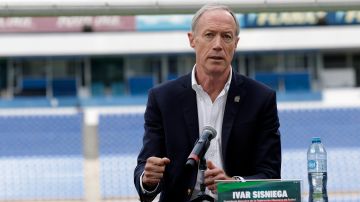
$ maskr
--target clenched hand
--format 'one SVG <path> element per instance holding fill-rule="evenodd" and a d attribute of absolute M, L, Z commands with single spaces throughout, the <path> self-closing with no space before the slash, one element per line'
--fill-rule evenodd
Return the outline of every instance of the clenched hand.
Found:
<path fill-rule="evenodd" d="M 164 172 L 165 170 L 165 166 L 170 163 L 170 160 L 168 158 L 164 157 L 165 158 L 153 157 L 149 157 L 146 162 L 144 172 L 143 178 L 142 179 L 143 185 L 150 189 L 154 189 L 163 177 Z"/>

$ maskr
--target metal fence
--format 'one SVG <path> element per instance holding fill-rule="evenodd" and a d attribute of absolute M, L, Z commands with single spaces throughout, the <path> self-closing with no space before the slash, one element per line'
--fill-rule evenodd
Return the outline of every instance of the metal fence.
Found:
<path fill-rule="evenodd" d="M 137 201 L 137 196 L 133 183 L 133 171 L 136 164 L 136 157 L 142 144 L 143 128 L 143 107 L 139 109 L 124 108 L 121 112 L 111 109 L 104 112 L 90 113 L 76 112 L 69 114 L 59 114 L 15 115 L 9 114 L 0 116 L 0 201 L 58 201 L 62 200 L 95 201 Z M 303 196 L 305 202 L 308 189 L 306 166 L 306 152 L 312 136 L 320 136 L 328 152 L 328 189 L 330 201 L 360 201 L 360 138 L 360 107 L 346 108 L 331 108 L 279 109 L 283 155 L 282 174 L 283 179 L 302 179 Z M 95 135 L 95 143 L 89 145 L 87 139 L 92 136 L 86 135 L 85 116 L 98 116 L 98 121 L 92 129 Z M 93 155 L 87 155 L 86 148 L 92 151 Z M 92 195 L 88 193 L 95 189 Z M 98 196 L 93 194 L 98 192 Z"/>

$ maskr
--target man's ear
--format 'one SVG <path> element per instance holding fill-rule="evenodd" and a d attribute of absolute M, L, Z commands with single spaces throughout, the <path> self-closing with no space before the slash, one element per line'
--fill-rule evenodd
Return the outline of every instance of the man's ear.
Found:
<path fill-rule="evenodd" d="M 238 35 L 235 45 L 235 50 L 237 46 L 240 39 L 240 37 Z"/>
<path fill-rule="evenodd" d="M 194 48 L 195 47 L 194 36 L 193 32 L 188 32 L 187 36 L 188 34 L 188 37 L 189 43 L 192 48 Z"/>

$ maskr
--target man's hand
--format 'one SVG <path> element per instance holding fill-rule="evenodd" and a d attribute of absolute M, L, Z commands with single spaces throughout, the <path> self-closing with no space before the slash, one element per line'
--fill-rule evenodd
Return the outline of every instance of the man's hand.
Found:
<path fill-rule="evenodd" d="M 207 169 L 205 172 L 205 184 L 210 191 L 215 194 L 216 193 L 217 193 L 216 187 L 215 180 L 231 180 L 232 178 L 226 175 L 224 171 L 224 170 L 221 169 L 215 166 L 212 161 L 207 161 Z"/>
<path fill-rule="evenodd" d="M 170 160 L 169 159 L 165 157 L 163 158 L 153 157 L 149 157 L 146 162 L 145 166 L 144 173 L 142 180 L 143 184 L 145 187 L 145 189 L 149 189 L 150 190 L 154 189 L 163 177 L 163 175 L 165 170 L 165 166 L 170 163 Z"/>

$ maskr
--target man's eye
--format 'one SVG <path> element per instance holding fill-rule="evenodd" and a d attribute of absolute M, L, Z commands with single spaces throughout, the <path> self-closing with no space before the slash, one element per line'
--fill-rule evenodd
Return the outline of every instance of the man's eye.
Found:
<path fill-rule="evenodd" d="M 205 37 L 210 38 L 214 37 L 214 34 L 212 33 L 207 33 L 206 32 Z"/>
<path fill-rule="evenodd" d="M 227 34 L 223 36 L 224 40 L 227 42 L 231 42 L 233 38 L 232 35 Z"/>

